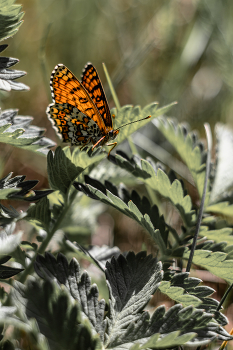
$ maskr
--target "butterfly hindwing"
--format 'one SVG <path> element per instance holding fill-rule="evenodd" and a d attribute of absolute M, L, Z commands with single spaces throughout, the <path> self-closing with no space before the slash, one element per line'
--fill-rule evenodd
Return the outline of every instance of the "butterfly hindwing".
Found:
<path fill-rule="evenodd" d="M 58 64 L 53 71 L 51 77 L 50 84 L 53 102 L 61 105 L 64 104 L 68 104 L 75 107 L 82 113 L 95 122 L 98 126 L 103 136 L 107 134 L 106 126 L 99 112 L 97 107 L 90 96 L 88 92 L 85 88 L 65 65 L 61 64 Z"/>
<path fill-rule="evenodd" d="M 111 130 L 113 127 L 112 123 L 112 119 L 107 100 L 104 92 L 103 87 L 97 72 L 94 66 L 90 63 L 88 63 L 85 67 L 82 76 L 82 84 L 88 92 L 93 101 L 97 107 L 100 114 L 101 115 L 106 127 Z"/>
<path fill-rule="evenodd" d="M 69 142 L 73 145 L 77 145 L 81 146 L 85 145 L 94 144 L 102 137 L 101 131 L 95 121 L 88 116 L 84 114 L 75 107 L 67 103 L 64 104 L 54 103 L 48 106 L 46 111 L 49 117 L 52 122 L 53 126 L 64 143 L 65 142 Z"/>

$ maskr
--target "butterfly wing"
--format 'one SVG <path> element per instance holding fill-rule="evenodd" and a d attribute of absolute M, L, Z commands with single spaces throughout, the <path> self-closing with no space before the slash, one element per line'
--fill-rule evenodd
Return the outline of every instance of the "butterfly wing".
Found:
<path fill-rule="evenodd" d="M 104 92 L 103 87 L 97 72 L 94 66 L 90 63 L 88 63 L 85 67 L 82 76 L 82 84 L 88 92 L 93 101 L 97 107 L 101 116 L 108 130 L 112 130 L 113 128 L 112 119 L 107 100 Z"/>
<path fill-rule="evenodd" d="M 68 142 L 73 145 L 77 145 L 81 146 L 96 143 L 102 136 L 101 132 L 98 126 L 93 119 L 79 111 L 77 108 L 67 103 L 63 104 L 53 103 L 48 106 L 46 111 L 52 123 L 54 128 L 63 142 Z"/>
<path fill-rule="evenodd" d="M 85 88 L 65 65 L 59 63 L 54 69 L 51 76 L 50 83 L 52 97 L 54 103 L 62 105 L 63 104 L 68 104 L 77 108 L 81 113 L 85 115 L 96 123 L 101 131 L 102 135 L 106 135 L 107 131 L 103 120 L 97 108 L 89 94 Z"/>

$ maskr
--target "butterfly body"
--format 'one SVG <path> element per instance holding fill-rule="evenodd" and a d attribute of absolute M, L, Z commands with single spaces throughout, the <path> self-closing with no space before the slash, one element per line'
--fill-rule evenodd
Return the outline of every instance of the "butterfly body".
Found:
<path fill-rule="evenodd" d="M 108 105 L 101 82 L 98 76 L 96 69 L 89 63 L 84 69 L 81 83 L 73 74 L 69 69 L 62 64 L 58 64 L 54 69 L 51 76 L 50 84 L 53 103 L 49 105 L 46 111 L 57 133 L 63 142 L 68 142 L 72 145 L 84 146 L 92 146 L 93 149 L 100 146 L 106 145 L 109 141 L 114 140 L 119 132 L 119 130 L 113 130 L 112 119 Z M 113 147 L 114 148 L 117 143 L 112 143 Z"/>

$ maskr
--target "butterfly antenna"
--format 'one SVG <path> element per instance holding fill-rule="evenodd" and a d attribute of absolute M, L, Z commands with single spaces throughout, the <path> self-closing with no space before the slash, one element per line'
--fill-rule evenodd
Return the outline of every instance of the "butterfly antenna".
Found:
<path fill-rule="evenodd" d="M 116 129 L 114 130 L 119 130 L 121 128 L 131 124 L 134 123 L 138 122 L 151 118 L 151 116 L 149 116 L 144 118 L 128 123 L 123 125 Z"/>

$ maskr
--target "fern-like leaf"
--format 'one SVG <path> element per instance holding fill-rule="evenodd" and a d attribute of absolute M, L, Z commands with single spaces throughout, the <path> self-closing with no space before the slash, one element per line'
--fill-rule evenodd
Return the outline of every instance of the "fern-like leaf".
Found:
<path fill-rule="evenodd" d="M 34 319 L 29 320 L 25 317 L 20 318 L 15 315 L 17 308 L 14 306 L 0 306 L 0 325 L 6 327 L 8 326 L 13 327 L 28 335 L 32 346 L 39 350 L 50 350 L 48 343 L 45 337 L 39 332 L 37 324 Z M 4 342 L 4 345 L 1 340 L 2 349 L 14 350 L 15 346 L 10 342 Z"/>
<path fill-rule="evenodd" d="M 24 14 L 21 10 L 22 6 L 20 5 L 16 5 L 14 4 L 15 0 L 0 0 L 0 24 L 1 22 L 0 31 L 0 40 L 3 40 L 14 35 L 18 30 L 18 29 L 23 22 L 22 20 L 21 20 Z"/>
<path fill-rule="evenodd" d="M 82 317 L 78 304 L 71 299 L 68 293 L 65 289 L 61 289 L 54 283 L 48 281 L 40 282 L 30 279 L 25 286 L 18 282 L 15 283 L 13 293 L 13 300 L 20 310 L 25 313 L 26 319 L 35 318 L 38 324 L 41 333 L 48 338 L 49 345 L 51 350 L 55 349 L 58 350 L 68 349 L 73 350 L 84 350 L 88 349 L 93 350 L 97 350 L 99 342 L 98 336 L 93 336 L 91 327 L 89 322 Z"/>
<path fill-rule="evenodd" d="M 228 227 L 223 228 L 214 230 L 208 230 L 208 227 L 206 226 L 201 226 L 200 235 L 205 237 L 210 240 L 212 240 L 217 243 L 225 242 L 229 245 L 233 245 L 233 232 L 232 228 Z"/>
<path fill-rule="evenodd" d="M 24 180 L 26 176 L 22 175 L 19 175 L 11 179 L 12 173 L 10 173 L 5 177 L 1 179 L 0 180 L 0 199 L 22 199 L 28 201 L 35 201 L 42 198 L 46 196 L 52 192 L 52 190 L 42 191 L 34 191 L 32 190 L 34 186 L 38 183 L 38 180 L 32 180 L 24 181 Z"/>
<path fill-rule="evenodd" d="M 188 133 L 187 129 L 184 125 L 180 124 L 177 125 L 172 121 L 161 117 L 154 121 L 153 122 L 155 126 L 159 129 L 175 149 L 186 164 L 191 173 L 198 190 L 200 196 L 202 195 L 204 183 L 205 175 L 205 166 L 203 163 L 203 147 L 197 139 L 197 135 L 193 132 Z"/>
<path fill-rule="evenodd" d="M 51 220 L 51 211 L 49 205 L 49 201 L 46 197 L 42 199 L 36 204 L 31 205 L 27 211 L 26 221 L 27 220 L 31 222 L 31 223 L 37 227 L 43 228 L 44 230 L 48 232 L 50 228 Z"/>
<path fill-rule="evenodd" d="M 213 204 L 225 197 L 224 196 L 233 186 L 233 178 L 232 180 L 233 167 L 232 163 L 229 159 L 233 152 L 233 134 L 231 130 L 225 125 L 221 124 L 217 124 L 215 129 L 216 133 L 216 137 L 218 142 L 217 145 L 217 161 L 215 175 L 210 198 L 210 203 Z"/>
<path fill-rule="evenodd" d="M 28 86 L 20 82 L 15 82 L 15 80 L 25 75 L 27 73 L 23 71 L 9 69 L 9 67 L 14 66 L 17 62 L 18 64 L 19 60 L 15 58 L 3 57 L 0 56 L 0 90 L 10 91 L 12 90 L 16 90 L 20 91 L 25 90 L 29 90 Z M 5 49 L 9 45 L 0 45 L 0 52 L 4 51 Z M 0 29 L 0 37 L 1 35 L 1 27 Z M 0 21 L 1 19 L 1 13 L 0 15 Z"/>
<path fill-rule="evenodd" d="M 82 191 L 88 195 L 92 198 L 101 200 L 103 203 L 108 204 L 112 206 L 120 211 L 129 217 L 137 221 L 143 228 L 147 230 L 155 242 L 160 248 L 163 254 L 169 254 L 166 247 L 167 234 L 163 217 L 159 217 L 158 209 L 155 205 L 151 207 L 149 202 L 146 197 L 140 198 L 136 191 L 133 191 L 131 196 L 126 189 L 122 187 L 119 191 L 116 186 L 105 180 L 105 185 L 98 181 L 86 176 L 85 179 L 88 184 L 86 185 L 80 183 L 74 182 L 75 188 Z M 161 229 L 161 232 L 158 230 Z"/>
<path fill-rule="evenodd" d="M 118 128 L 124 124 L 133 122 L 137 120 L 151 116 L 151 118 L 141 122 L 132 124 L 125 127 L 121 129 L 117 139 L 117 143 L 123 142 L 127 137 L 140 128 L 148 123 L 153 119 L 169 111 L 172 106 L 177 103 L 172 103 L 168 105 L 158 109 L 158 103 L 153 103 L 148 105 L 141 109 L 141 106 L 136 106 L 126 105 L 118 109 L 114 108 L 111 110 L 111 114 L 115 115 L 114 122 L 114 129 Z"/>
<path fill-rule="evenodd" d="M 229 283 L 233 283 L 233 278 L 232 274 L 233 268 L 233 260 L 227 260 L 227 254 L 223 252 L 213 252 L 209 250 L 203 250 L 196 249 L 193 260 L 193 264 L 200 266 L 204 268 L 214 274 L 214 275 L 219 277 L 225 280 Z M 190 251 L 187 247 L 182 257 L 188 260 Z"/>
<path fill-rule="evenodd" d="M 13 109 L 9 109 L 1 112 L 0 115 L 0 142 L 12 145 L 21 148 L 33 151 L 38 151 L 42 153 L 47 153 L 49 148 L 54 147 L 55 143 L 49 139 L 42 136 L 45 130 L 36 126 L 31 126 L 30 124 L 33 119 L 32 117 L 17 116 L 17 110 Z"/>
<path fill-rule="evenodd" d="M 12 224 L 7 226 L 7 229 L 3 230 L 0 231 L 0 257 L 12 254 L 12 253 L 20 244 L 23 233 L 22 231 L 18 232 L 17 234 L 13 234 L 13 232 L 15 228 L 15 224 L 14 223 Z"/>
<path fill-rule="evenodd" d="M 228 323 L 226 318 L 223 314 L 216 310 L 218 306 L 219 302 L 209 296 L 215 292 L 215 290 L 207 286 L 199 285 L 202 281 L 197 278 L 189 277 L 189 273 L 184 272 L 176 274 L 172 277 L 170 281 L 162 281 L 160 287 L 159 285 L 159 290 L 163 293 L 167 295 L 176 302 L 181 304 L 185 307 L 192 305 L 194 307 L 200 309 L 204 309 L 206 312 L 214 314 L 214 317 L 221 326 L 224 326 Z"/>
<path fill-rule="evenodd" d="M 73 153 L 71 153 L 70 148 L 66 147 L 63 151 L 59 146 L 54 154 L 50 151 L 47 158 L 48 170 L 49 182 L 52 189 L 61 191 L 65 195 L 66 195 L 70 187 L 75 179 L 89 166 L 103 158 L 103 155 L 90 157 L 86 153 L 82 152 L 78 149 L 75 149 Z"/>
<path fill-rule="evenodd" d="M 41 256 L 38 256 L 35 263 L 35 269 L 37 273 L 41 278 L 45 278 L 51 280 L 53 279 L 66 286 L 70 294 L 82 307 L 82 311 L 89 319 L 96 332 L 100 334 L 101 340 L 104 337 L 105 325 L 103 321 L 104 316 L 105 304 L 105 300 L 98 301 L 98 289 L 95 284 L 91 286 L 90 276 L 85 272 L 81 275 L 81 269 L 76 259 L 72 259 L 69 265 L 65 256 L 59 253 L 56 261 L 53 255 L 49 253 L 45 253 L 45 257 Z"/>
<path fill-rule="evenodd" d="M 146 256 L 146 252 L 141 252 L 135 256 L 135 254 L 130 252 L 124 259 L 122 255 L 106 264 L 106 276 L 109 284 L 110 298 L 109 326 L 105 344 L 106 348 L 119 349 L 129 349 L 133 344 L 137 343 L 141 345 L 139 348 L 160 348 L 164 346 L 168 348 L 183 344 L 190 345 L 196 345 L 207 344 L 215 337 L 222 339 L 231 339 L 231 337 L 222 327 L 215 323 L 211 322 L 212 314 L 205 313 L 203 310 L 196 310 L 191 306 L 184 308 L 180 304 L 171 307 L 167 313 L 164 306 L 159 306 L 151 317 L 148 312 L 143 311 L 143 308 L 149 300 L 151 295 L 159 286 L 158 282 L 161 280 L 161 265 L 154 259 L 150 256 Z"/>
<path fill-rule="evenodd" d="M 128 171 L 151 187 L 154 190 L 163 197 L 170 201 L 178 210 L 186 226 L 192 228 L 195 222 L 196 216 L 194 210 L 192 210 L 192 203 L 191 199 L 189 195 L 184 196 L 184 193 L 181 182 L 177 179 L 171 183 L 169 178 L 164 171 L 154 164 L 153 162 L 145 160 L 135 156 L 131 159 L 128 159 L 121 151 L 120 155 L 116 153 L 116 156 L 111 156 L 111 160 L 119 166 Z"/>

